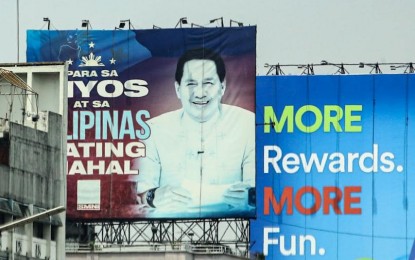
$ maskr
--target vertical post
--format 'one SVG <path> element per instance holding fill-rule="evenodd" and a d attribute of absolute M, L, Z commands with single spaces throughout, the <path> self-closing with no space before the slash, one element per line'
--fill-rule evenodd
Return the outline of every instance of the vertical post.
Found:
<path fill-rule="evenodd" d="M 190 243 L 193 244 L 193 240 L 194 232 L 192 231 L 191 230 L 188 234 L 190 238 Z"/>
<path fill-rule="evenodd" d="M 156 226 L 155 227 L 153 223 L 151 228 L 152 234 L 152 239 L 153 249 L 154 251 L 156 247 L 155 246 L 155 241 L 157 230 L 158 230 Z"/>
<path fill-rule="evenodd" d="M 45 255 L 49 260 L 51 257 L 51 250 L 52 228 L 50 223 L 43 225 L 43 230 L 44 238 L 46 241 L 46 250 Z M 55 255 L 56 257 L 56 253 L 55 251 Z"/>
<path fill-rule="evenodd" d="M 25 228 L 25 232 L 27 237 L 27 254 L 28 252 L 29 256 L 33 256 L 33 222 L 30 222 L 26 224 L 24 228 Z M 30 213 L 30 215 L 33 215 L 33 204 L 29 204 L 28 209 Z"/>
<path fill-rule="evenodd" d="M 15 251 L 15 247 L 14 234 L 14 230 L 16 228 L 13 228 L 12 230 L 11 228 L 10 235 L 10 248 L 11 258 L 9 259 L 14 260 L 15 256 L 14 258 Z"/>
<path fill-rule="evenodd" d="M 20 55 L 19 51 L 20 41 L 19 36 L 20 32 L 19 13 L 19 0 L 16 1 L 17 7 L 16 5 L 17 19 L 17 63 L 19 63 L 19 53 Z"/>
<path fill-rule="evenodd" d="M 7 250 L 10 255 L 10 259 L 14 259 L 14 254 L 13 250 L 14 246 L 13 237 L 14 228 L 9 231 L 2 231 L 8 233 L 8 237 L 7 246 L 8 250 Z M 5 223 L 12 222 L 13 220 L 13 216 L 11 215 L 5 215 Z"/>

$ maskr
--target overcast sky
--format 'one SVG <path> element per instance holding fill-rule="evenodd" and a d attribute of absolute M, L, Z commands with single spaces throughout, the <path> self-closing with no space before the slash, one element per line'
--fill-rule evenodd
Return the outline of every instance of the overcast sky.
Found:
<path fill-rule="evenodd" d="M 63 30 L 81 28 L 81 20 L 89 19 L 93 29 L 102 30 L 112 30 L 123 19 L 130 19 L 133 26 L 137 29 L 149 29 L 156 25 L 163 28 L 174 28 L 181 17 L 187 17 L 190 23 L 207 26 L 218 26 L 219 24 L 209 24 L 209 20 L 223 16 L 225 26 L 229 26 L 230 19 L 257 26 L 257 75 L 265 75 L 268 69 L 264 68 L 264 64 L 296 64 L 319 63 L 322 59 L 334 63 L 345 63 L 408 62 L 415 61 L 415 27 L 415 0 L 244 0 L 211 0 L 207 1 L 189 0 L 16 0 L 0 0 L 0 16 L 2 20 L 0 27 L 2 34 L 0 42 L 0 63 L 17 62 L 18 51 L 17 36 L 17 20 L 19 20 L 19 29 L 20 49 L 19 62 L 26 61 L 26 29 L 47 29 L 43 17 L 50 17 L 52 29 Z M 301 70 L 294 68 L 293 74 L 300 74 Z M 17 19 L 17 3 L 19 3 L 19 19 Z"/>

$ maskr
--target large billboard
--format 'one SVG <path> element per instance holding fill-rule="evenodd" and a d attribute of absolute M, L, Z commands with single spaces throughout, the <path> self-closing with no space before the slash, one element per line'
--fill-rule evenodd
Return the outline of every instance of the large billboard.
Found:
<path fill-rule="evenodd" d="M 340 75 L 336 76 L 297 76 L 257 77 L 257 109 L 256 113 L 257 135 L 257 219 L 251 223 L 251 254 L 264 255 L 266 259 L 395 259 L 415 259 L 414 239 L 415 235 L 415 81 L 415 75 Z"/>
<path fill-rule="evenodd" d="M 255 199 L 253 191 L 255 186 L 255 128 L 254 124 L 256 42 L 256 27 L 237 28 L 203 28 L 105 31 L 89 30 L 52 31 L 32 30 L 27 32 L 27 62 L 66 61 L 69 67 L 68 92 L 68 133 L 67 212 L 68 218 L 85 220 L 100 219 L 208 218 L 239 217 L 255 217 Z"/>

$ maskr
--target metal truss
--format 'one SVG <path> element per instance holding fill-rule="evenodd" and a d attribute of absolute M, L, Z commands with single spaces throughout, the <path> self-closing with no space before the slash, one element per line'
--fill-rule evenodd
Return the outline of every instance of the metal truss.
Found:
<path fill-rule="evenodd" d="M 282 65 L 278 64 L 274 65 L 271 65 L 267 63 L 263 66 L 267 68 L 268 68 L 268 73 L 267 71 L 266 75 L 285 75 L 285 73 L 282 69 L 282 67 L 297 67 L 297 68 L 302 70 L 301 76 L 302 75 L 314 75 L 314 64 L 310 64 L 300 65 L 302 64 L 296 65 Z"/>
<path fill-rule="evenodd" d="M 321 63 L 313 64 L 278 64 L 273 65 L 268 63 L 264 63 L 264 67 L 268 69 L 265 75 L 283 75 L 287 74 L 283 70 L 288 69 L 291 67 L 296 67 L 302 70 L 301 75 L 315 75 L 314 67 L 328 66 L 328 68 L 333 67 L 337 68 L 335 72 L 330 74 L 338 75 L 345 74 L 350 74 L 346 67 L 365 68 L 370 68 L 369 74 L 382 74 L 384 69 L 390 68 L 388 72 L 393 71 L 400 69 L 405 73 L 415 73 L 415 67 L 413 62 L 405 63 L 366 63 L 362 62 L 358 63 L 332 63 L 322 59 Z M 327 70 L 324 70 L 321 75 L 327 73 Z M 291 69 L 289 74 L 290 76 L 292 71 Z M 358 72 L 355 69 L 354 73 Z"/>
<path fill-rule="evenodd" d="M 83 222 L 73 222 L 71 225 L 82 231 L 77 239 L 80 243 L 91 242 L 105 246 L 118 245 L 124 246 L 165 245 L 171 248 L 182 244 L 203 245 L 222 245 L 237 251 L 239 255 L 244 255 L 248 256 L 249 250 L 249 237 L 250 225 L 248 219 L 201 219 L 199 220 L 162 220 L 140 221 L 121 221 Z"/>

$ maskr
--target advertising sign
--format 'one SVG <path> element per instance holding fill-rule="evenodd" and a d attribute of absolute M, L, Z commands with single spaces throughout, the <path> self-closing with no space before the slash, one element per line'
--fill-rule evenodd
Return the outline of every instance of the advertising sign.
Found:
<path fill-rule="evenodd" d="M 69 219 L 130 219 L 251 217 L 255 217 L 255 199 L 253 191 L 255 187 L 255 118 L 254 114 L 255 94 L 256 28 L 251 27 L 237 28 L 204 28 L 100 31 L 94 30 L 47 31 L 31 30 L 27 32 L 27 62 L 66 61 L 69 67 L 68 92 L 69 100 L 67 166 L 67 214 Z"/>
<path fill-rule="evenodd" d="M 263 256 L 267 259 L 415 259 L 415 199 L 415 75 L 369 75 L 351 76 L 340 75 L 336 76 L 297 76 L 257 77 L 256 119 L 257 127 L 257 219 L 251 222 L 251 251 L 253 255 Z"/>

